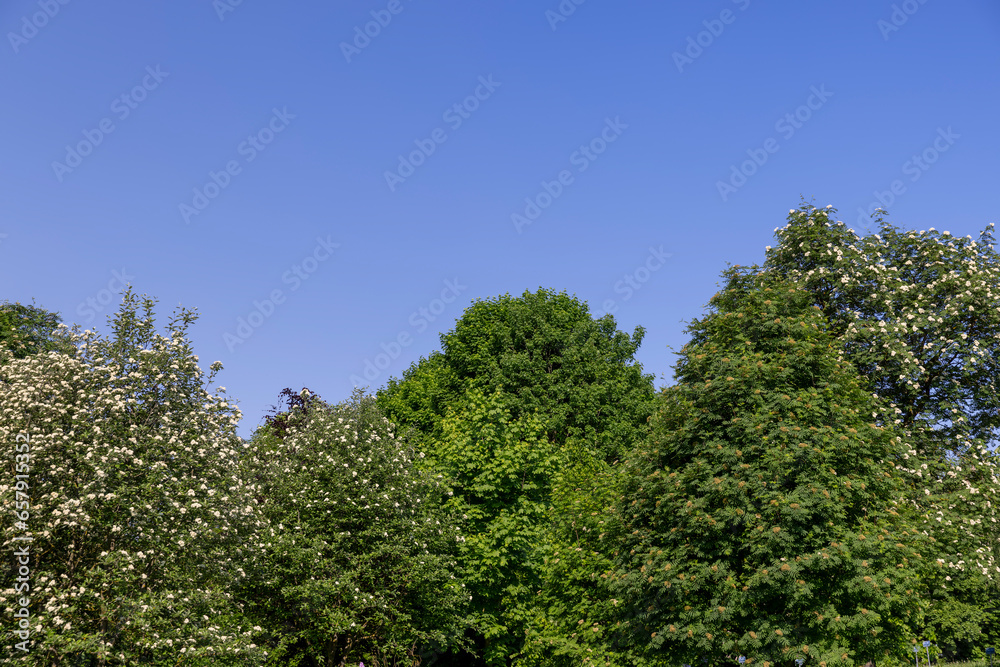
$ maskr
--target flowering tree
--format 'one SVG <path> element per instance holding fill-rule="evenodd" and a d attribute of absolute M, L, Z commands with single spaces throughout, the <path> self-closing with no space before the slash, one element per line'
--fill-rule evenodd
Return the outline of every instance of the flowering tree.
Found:
<path fill-rule="evenodd" d="M 1000 395 L 997 391 L 1000 368 L 1000 256 L 995 250 L 991 224 L 981 233 L 978 241 L 932 230 L 918 232 L 900 230 L 879 217 L 880 233 L 862 237 L 830 217 L 835 211 L 805 207 L 790 212 L 788 225 L 775 231 L 780 245 L 769 249 L 763 269 L 801 283 L 831 323 L 831 332 L 840 339 L 844 357 L 857 367 L 866 386 L 892 407 L 898 421 L 921 451 L 942 458 L 950 451 L 961 453 L 963 444 L 978 440 L 986 444 L 996 439 L 1000 425 Z"/>
<path fill-rule="evenodd" d="M 258 664 L 265 658 L 228 591 L 255 555 L 252 538 L 258 523 L 244 484 L 233 472 L 241 442 L 234 432 L 240 412 L 222 396 L 204 390 L 222 365 L 215 363 L 208 378 L 203 377 L 184 331 L 197 316 L 182 309 L 170 323 L 170 336 L 155 335 L 151 299 L 140 300 L 127 290 L 108 339 L 89 331 L 70 334 L 78 349 L 74 356 L 52 351 L 16 359 L 3 350 L 4 382 L 0 384 L 0 445 L 5 479 L 0 480 L 3 552 L 24 554 L 4 566 L 0 603 L 8 620 L 27 608 L 22 637 L 6 633 L 2 663 L 44 665 L 91 664 L 97 665 Z"/>
<path fill-rule="evenodd" d="M 377 665 L 417 665 L 426 654 L 465 647 L 466 611 L 470 596 L 457 576 L 456 555 L 462 540 L 455 517 L 441 507 L 447 490 L 440 480 L 417 470 L 414 463 L 423 456 L 404 442 L 378 410 L 374 400 L 357 389 L 350 400 L 332 407 L 304 388 L 298 395 L 286 389 L 288 409 L 272 418 L 252 435 L 248 455 L 241 463 L 242 476 L 251 483 L 268 524 L 262 534 L 263 549 L 236 596 L 245 603 L 248 616 L 266 629 L 273 664 L 318 665 L 329 667 L 365 660 Z"/>
<path fill-rule="evenodd" d="M 794 659 L 814 661 L 823 667 L 899 655 L 908 635 L 905 624 L 919 622 L 915 566 L 922 561 L 925 540 L 903 516 L 904 485 L 893 461 L 903 459 L 901 440 L 895 429 L 871 423 L 876 400 L 861 388 L 854 367 L 839 361 L 825 320 L 804 290 L 753 271 L 728 270 L 726 287 L 711 300 L 712 312 L 689 326 L 693 339 L 683 348 L 676 372 L 678 384 L 663 393 L 648 442 L 627 462 L 624 491 L 615 512 L 621 519 L 614 537 L 616 565 L 610 590 L 620 602 L 621 640 L 641 646 L 650 654 L 698 665 L 702 657 L 717 665 L 727 656 L 746 655 L 748 663 L 791 665 Z"/>
<path fill-rule="evenodd" d="M 992 223 L 976 239 L 953 237 L 949 232 L 900 230 L 878 217 L 879 233 L 861 237 L 831 217 L 836 211 L 803 206 L 790 212 L 786 226 L 775 230 L 779 245 L 768 249 L 764 270 L 799 282 L 830 321 L 842 357 L 860 370 L 862 384 L 880 398 L 885 408 L 874 415 L 879 423 L 901 426 L 908 444 L 901 469 L 908 474 L 912 505 L 923 515 L 923 530 L 934 538 L 934 570 L 924 573 L 922 595 L 931 602 L 928 627 L 913 629 L 925 636 L 933 634 L 949 658 L 971 658 L 974 643 L 1000 636 L 997 611 L 998 577 L 997 549 L 1000 536 L 996 506 L 1000 483 L 1000 468 L 993 450 L 1000 425 L 1000 307 L 1000 255 L 995 251 Z"/>

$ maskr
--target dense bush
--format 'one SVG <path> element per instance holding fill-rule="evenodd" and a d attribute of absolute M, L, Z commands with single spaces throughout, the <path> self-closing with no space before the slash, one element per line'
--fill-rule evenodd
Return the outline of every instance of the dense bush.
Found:
<path fill-rule="evenodd" d="M 422 657 L 451 648 L 463 648 L 469 592 L 456 576 L 456 555 L 463 540 L 455 517 L 444 510 L 441 499 L 451 493 L 439 480 L 417 470 L 414 464 L 422 455 L 404 442 L 373 401 L 358 390 L 350 400 L 332 407 L 304 388 L 297 396 L 287 389 L 288 408 L 255 432 L 241 466 L 241 477 L 251 482 L 266 522 L 262 550 L 236 594 L 254 623 L 263 627 L 272 651 L 270 664 L 331 666 L 363 660 L 370 665 L 416 665 Z"/>

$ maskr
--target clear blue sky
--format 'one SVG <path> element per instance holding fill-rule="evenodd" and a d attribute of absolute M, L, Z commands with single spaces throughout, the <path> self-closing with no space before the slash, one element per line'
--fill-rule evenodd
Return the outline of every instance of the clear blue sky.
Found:
<path fill-rule="evenodd" d="M 1000 6 L 987 0 L 810 3 L 717 0 L 682 3 L 549 0 L 496 3 L 410 0 L 335 3 L 234 1 L 84 3 L 80 0 L 16 0 L 0 4 L 0 147 L 0 299 L 37 304 L 87 328 L 105 329 L 122 273 L 138 291 L 158 298 L 162 324 L 177 304 L 199 309 L 192 337 L 204 368 L 219 359 L 226 368 L 217 378 L 245 411 L 240 433 L 247 437 L 285 387 L 309 387 L 331 402 L 345 399 L 359 377 L 374 389 L 432 351 L 472 300 L 547 287 L 577 295 L 600 315 L 609 299 L 621 330 L 648 329 L 638 358 L 660 387 L 672 382 L 673 352 L 685 344 L 685 322 L 701 314 L 727 264 L 755 264 L 801 198 L 839 209 L 839 218 L 860 230 L 858 208 L 869 208 L 883 191 L 892 223 L 972 235 L 995 221 L 1000 167 Z"/>

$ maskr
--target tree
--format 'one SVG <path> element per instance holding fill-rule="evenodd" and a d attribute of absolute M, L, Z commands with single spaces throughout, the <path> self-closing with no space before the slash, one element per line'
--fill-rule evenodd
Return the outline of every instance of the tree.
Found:
<path fill-rule="evenodd" d="M 623 490 L 622 467 L 617 461 L 609 465 L 584 451 L 579 452 L 553 476 L 549 528 L 539 549 L 541 557 L 539 590 L 529 609 L 524 646 L 515 663 L 519 667 L 575 667 L 579 665 L 605 665 L 612 667 L 631 665 L 652 666 L 664 662 L 639 656 L 636 652 L 612 643 L 618 601 L 609 594 L 606 584 L 614 566 L 614 559 L 605 540 L 607 534 L 615 532 L 614 517 L 610 512 Z"/>
<path fill-rule="evenodd" d="M 246 605 L 247 615 L 266 629 L 272 664 L 337 666 L 362 660 L 379 665 L 416 665 L 427 655 L 450 648 L 463 649 L 469 594 L 456 574 L 455 556 L 463 539 L 454 516 L 443 510 L 442 499 L 449 491 L 439 479 L 417 470 L 414 463 L 423 455 L 405 443 L 379 411 L 374 400 L 357 389 L 350 400 L 332 407 L 304 388 L 299 394 L 286 389 L 287 408 L 255 432 L 241 473 L 253 486 L 266 521 L 263 553 L 236 596 Z"/>
<path fill-rule="evenodd" d="M 790 665 L 796 657 L 832 666 L 898 655 L 909 635 L 905 624 L 919 622 L 915 569 L 926 542 L 903 514 L 904 485 L 893 463 L 905 455 L 898 431 L 871 422 L 880 404 L 861 387 L 854 367 L 839 360 L 825 319 L 804 290 L 753 270 L 727 269 L 725 288 L 712 298 L 710 313 L 690 325 L 691 341 L 682 349 L 676 369 L 677 384 L 662 394 L 647 444 L 626 463 L 625 488 L 616 509 L 621 525 L 614 537 L 616 565 L 610 590 L 620 600 L 620 640 L 677 662 L 720 664 L 743 654 L 749 663 Z"/>
<path fill-rule="evenodd" d="M 208 378 L 204 378 L 184 332 L 197 316 L 183 308 L 170 324 L 169 337 L 155 334 L 152 299 L 142 298 L 143 316 L 138 314 L 139 299 L 127 290 L 108 339 L 91 332 L 69 337 L 78 347 L 73 357 L 53 350 L 16 359 L 6 349 L 0 352 L 6 378 L 0 386 L 0 442 L 6 474 L 0 485 L 0 510 L 5 518 L 2 536 L 4 552 L 27 551 L 17 562 L 4 567 L 0 601 L 7 619 L 27 605 L 26 636 L 8 635 L 2 662 L 29 664 L 160 665 L 259 664 L 265 656 L 228 592 L 254 558 L 256 515 L 233 465 L 242 444 L 235 431 L 240 411 L 223 396 L 204 389 L 221 367 L 216 361 Z M 14 647 L 21 640 L 30 651 Z"/>
<path fill-rule="evenodd" d="M 638 326 L 631 336 L 617 330 L 612 315 L 593 321 L 586 304 L 563 293 L 540 289 L 536 294 L 526 291 L 519 299 L 504 295 L 492 300 L 477 300 L 463 314 L 453 330 L 441 336 L 442 352 L 411 366 L 399 381 L 393 377 L 379 394 L 379 402 L 396 423 L 417 428 L 423 441 L 441 437 L 442 422 L 448 408 L 462 405 L 469 389 L 478 389 L 489 395 L 498 389 L 513 421 L 537 411 L 544 416 L 548 441 L 562 444 L 573 438 L 590 441 L 600 457 L 609 462 L 617 458 L 641 433 L 652 395 L 652 375 L 645 375 L 633 358 L 646 332 Z"/>
<path fill-rule="evenodd" d="M 631 337 L 617 330 L 612 316 L 592 320 L 587 305 L 562 293 L 541 289 L 514 299 L 508 295 L 472 303 L 451 332 L 441 335 L 442 351 L 411 366 L 400 380 L 392 379 L 377 398 L 388 416 L 403 428 L 410 428 L 427 453 L 426 468 L 446 475 L 456 494 L 453 501 L 471 521 L 461 563 L 470 582 L 478 631 L 474 636 L 485 664 L 505 665 L 523 649 L 538 590 L 545 586 L 562 586 L 562 582 L 545 583 L 545 549 L 554 548 L 548 533 L 554 520 L 551 495 L 557 472 L 577 461 L 596 461 L 603 470 L 643 437 L 653 395 L 652 375 L 644 375 L 633 357 L 645 333 L 639 326 Z"/>
<path fill-rule="evenodd" d="M 544 538 L 548 515 L 550 481 L 562 463 L 561 451 L 545 437 L 545 425 L 536 414 L 514 421 L 497 392 L 487 398 L 479 389 L 472 389 L 463 409 L 449 412 L 442 424 L 443 433 L 435 454 L 435 469 L 440 470 L 457 492 L 448 504 L 463 514 L 467 538 L 462 549 L 463 580 L 467 583 L 475 601 L 472 620 L 482 633 L 485 645 L 483 657 L 488 664 L 505 664 L 512 653 L 510 635 L 522 636 L 523 614 L 540 582 L 541 555 L 539 547 Z"/>
<path fill-rule="evenodd" d="M 804 206 L 790 213 L 787 226 L 775 231 L 779 244 L 768 250 L 763 269 L 801 283 L 831 323 L 831 333 L 839 339 L 845 357 L 857 367 L 866 387 L 892 405 L 901 424 L 924 452 L 942 459 L 957 443 L 978 440 L 988 443 L 996 439 L 1000 425 L 1000 395 L 996 392 L 1000 373 L 1000 256 L 995 250 L 991 223 L 976 240 L 952 237 L 949 232 L 900 230 L 879 217 L 880 233 L 862 237 L 830 217 L 834 212 Z"/>
<path fill-rule="evenodd" d="M 22 359 L 30 355 L 50 351 L 58 351 L 68 354 L 73 354 L 73 347 L 60 327 L 61 317 L 56 313 L 52 313 L 33 305 L 29 306 L 16 303 L 5 302 L 0 305 L 0 348 L 8 349 L 15 359 Z"/>
<path fill-rule="evenodd" d="M 764 271 L 798 281 L 829 320 L 841 356 L 860 370 L 862 384 L 888 404 L 889 414 L 876 415 L 880 424 L 901 426 L 911 448 L 902 467 L 910 486 L 910 504 L 923 516 L 924 528 L 934 539 L 934 562 L 943 566 L 923 573 L 922 597 L 931 601 L 926 628 L 915 628 L 914 632 L 933 633 L 950 659 L 971 659 L 974 644 L 1000 637 L 997 603 L 999 523 L 994 508 L 1000 488 L 996 454 L 986 448 L 995 445 L 1000 416 L 997 382 L 1000 371 L 1000 310 L 997 306 L 1000 257 L 995 250 L 992 223 L 976 239 L 954 237 L 948 232 L 903 230 L 886 223 L 883 212 L 878 213 L 879 233 L 861 237 L 831 217 L 835 210 L 821 210 L 805 205 L 790 212 L 786 226 L 775 230 L 779 245 L 768 249 Z"/>

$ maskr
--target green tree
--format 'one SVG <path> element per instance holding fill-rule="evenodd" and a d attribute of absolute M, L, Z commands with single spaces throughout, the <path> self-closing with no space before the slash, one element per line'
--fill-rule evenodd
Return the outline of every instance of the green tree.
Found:
<path fill-rule="evenodd" d="M 588 451 L 576 451 L 570 461 L 553 476 L 549 528 L 539 549 L 542 556 L 540 571 L 541 585 L 529 609 L 524 647 L 515 664 L 519 667 L 576 667 L 580 665 L 605 665 L 612 667 L 631 665 L 647 666 L 665 664 L 611 643 L 619 600 L 610 595 L 606 584 L 614 566 L 614 559 L 604 538 L 616 530 L 611 510 L 622 492 L 622 465 L 615 461 L 610 465 L 593 457 Z"/>
<path fill-rule="evenodd" d="M 562 463 L 559 449 L 546 438 L 544 423 L 535 415 L 513 420 L 497 392 L 486 398 L 479 389 L 472 389 L 463 409 L 450 413 L 442 423 L 443 433 L 435 455 L 435 469 L 440 470 L 457 491 L 449 503 L 463 514 L 467 538 L 462 549 L 463 577 L 476 601 L 472 619 L 486 642 L 485 660 L 502 664 L 510 655 L 509 635 L 521 625 L 523 611 L 540 584 L 541 546 L 548 519 L 548 493 L 551 479 Z"/>
<path fill-rule="evenodd" d="M 775 231 L 779 245 L 768 249 L 764 271 L 798 281 L 829 320 L 841 356 L 859 369 L 863 386 L 885 401 L 890 412 L 877 415 L 878 423 L 899 426 L 912 447 L 903 465 L 910 488 L 910 504 L 923 516 L 924 528 L 934 539 L 934 561 L 943 566 L 923 573 L 922 597 L 931 601 L 926 628 L 914 628 L 914 633 L 934 633 L 949 659 L 971 659 L 975 644 L 1000 639 L 997 624 L 999 523 L 995 508 L 1000 487 L 996 456 L 986 448 L 996 444 L 1000 417 L 1000 395 L 996 392 L 1000 370 L 1000 287 L 1000 255 L 996 252 L 992 223 L 975 240 L 932 229 L 918 232 L 892 226 L 878 213 L 879 233 L 861 237 L 831 217 L 836 211 L 804 206 L 789 213 L 787 225 Z"/>
<path fill-rule="evenodd" d="M 248 616 L 264 628 L 271 651 L 270 665 L 341 665 L 361 661 L 377 665 L 415 665 L 431 653 L 463 647 L 469 593 L 457 575 L 455 558 L 463 540 L 456 518 L 441 506 L 449 491 L 439 478 L 417 470 L 414 463 L 423 455 L 405 443 L 379 411 L 374 400 L 357 389 L 350 400 L 332 407 L 304 388 L 298 395 L 286 388 L 288 409 L 272 418 L 252 435 L 249 452 L 241 464 L 242 476 L 251 483 L 267 523 L 262 539 L 265 548 L 237 595 L 246 607 Z"/>
<path fill-rule="evenodd" d="M 217 361 L 206 380 L 184 332 L 196 316 L 183 308 L 171 323 L 168 337 L 155 334 L 152 298 L 137 299 L 128 289 L 108 339 L 91 332 L 69 338 L 78 346 L 73 357 L 53 350 L 16 359 L 8 350 L 0 350 L 6 381 L 0 385 L 0 441 L 5 478 L 0 483 L 3 550 L 8 553 L 27 546 L 27 589 L 16 590 L 17 563 L 11 559 L 1 572 L 0 605 L 8 619 L 22 606 L 21 596 L 29 597 L 28 638 L 6 634 L 2 662 L 41 665 L 87 664 L 91 665 L 260 664 L 265 656 L 229 593 L 258 551 L 252 539 L 258 523 L 244 484 L 233 472 L 242 443 L 235 431 L 240 411 L 223 396 L 204 389 L 221 367 Z M 28 653 L 13 646 L 24 638 Z"/>
<path fill-rule="evenodd" d="M 915 564 L 921 562 L 925 540 L 903 515 L 903 482 L 893 463 L 903 458 L 902 440 L 896 430 L 871 423 L 879 402 L 861 387 L 854 367 L 839 360 L 825 320 L 806 291 L 754 271 L 735 268 L 725 271 L 726 287 L 711 299 L 709 315 L 690 324 L 691 340 L 682 350 L 676 369 L 677 384 L 662 395 L 648 443 L 628 462 L 625 489 L 616 511 L 622 520 L 615 541 L 617 558 L 612 591 L 621 601 L 621 641 L 643 647 L 648 653 L 694 664 L 704 658 L 717 665 L 743 654 L 752 663 L 791 665 L 796 657 L 828 665 L 895 658 L 910 637 L 905 624 L 917 622 L 920 612 L 915 593 Z"/>
<path fill-rule="evenodd" d="M 507 664 L 523 650 L 528 627 L 538 615 L 531 609 L 545 586 L 554 596 L 574 596 L 578 591 L 555 590 L 571 583 L 552 580 L 546 569 L 545 550 L 558 548 L 548 533 L 559 519 L 551 509 L 553 484 L 558 472 L 578 461 L 596 461 L 603 470 L 643 437 L 653 397 L 652 375 L 645 375 L 633 359 L 645 332 L 638 326 L 631 337 L 617 330 L 612 316 L 592 320 L 587 305 L 563 293 L 541 290 L 514 298 L 504 295 L 492 300 L 473 302 L 451 332 L 441 335 L 442 351 L 410 367 L 400 380 L 392 379 L 378 397 L 388 416 L 403 428 L 411 428 L 428 454 L 425 466 L 447 476 L 455 491 L 454 501 L 472 523 L 461 561 L 472 591 L 477 645 L 487 665 Z"/>
<path fill-rule="evenodd" d="M 602 459 L 611 462 L 640 437 L 653 391 L 652 375 L 645 375 L 633 358 L 646 332 L 638 326 L 631 336 L 617 330 L 613 316 L 593 320 L 586 304 L 563 293 L 540 289 L 535 294 L 527 291 L 518 299 L 506 294 L 491 300 L 478 300 L 464 312 L 452 331 L 441 335 L 442 352 L 411 366 L 399 381 L 393 377 L 379 394 L 379 401 L 394 422 L 417 429 L 422 441 L 440 439 L 447 409 L 464 405 L 469 389 L 478 389 L 488 395 L 499 390 L 513 421 L 538 412 L 544 418 L 547 440 L 561 445 L 572 438 L 588 441 Z"/>
<path fill-rule="evenodd" d="M 59 315 L 45 310 L 33 305 L 29 306 L 18 303 L 3 302 L 0 306 L 0 348 L 7 348 L 15 359 L 22 359 L 30 355 L 50 351 L 58 351 L 68 354 L 73 354 L 73 346 L 60 326 L 61 319 Z"/>

